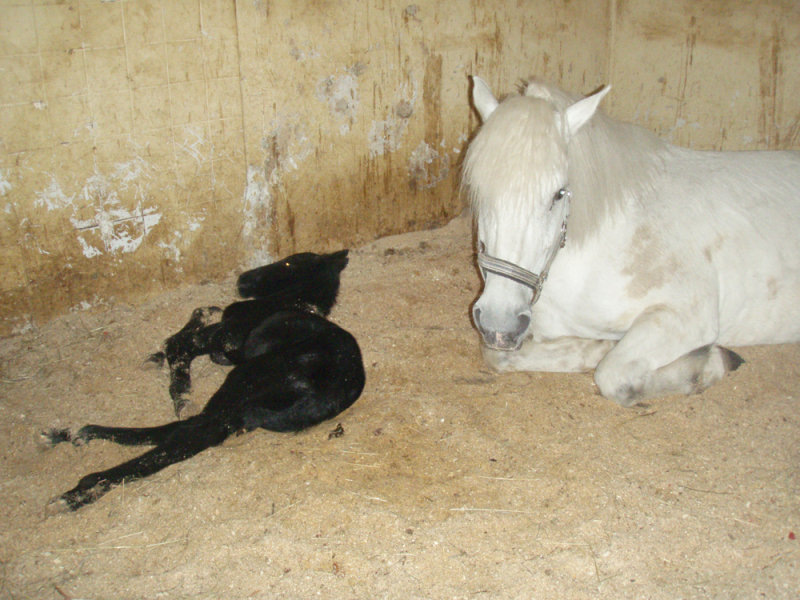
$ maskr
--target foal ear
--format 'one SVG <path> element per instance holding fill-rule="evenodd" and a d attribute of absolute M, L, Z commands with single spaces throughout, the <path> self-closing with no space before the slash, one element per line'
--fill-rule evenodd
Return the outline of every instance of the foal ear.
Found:
<path fill-rule="evenodd" d="M 603 98 L 611 89 L 611 85 L 607 85 L 594 94 L 578 101 L 571 105 L 566 111 L 565 118 L 567 133 L 568 137 L 572 137 L 582 126 L 586 124 L 595 113 L 600 102 Z"/>
<path fill-rule="evenodd" d="M 473 84 L 472 97 L 473 103 L 479 114 L 484 123 L 497 107 L 498 103 L 489 86 L 484 80 L 476 76 L 471 77 Z"/>

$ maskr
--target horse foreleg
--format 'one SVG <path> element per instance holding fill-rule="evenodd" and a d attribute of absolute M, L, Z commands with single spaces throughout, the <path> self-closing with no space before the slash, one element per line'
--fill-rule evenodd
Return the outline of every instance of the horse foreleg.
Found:
<path fill-rule="evenodd" d="M 736 370 L 744 361 L 737 353 L 717 345 L 707 345 L 690 352 L 667 365 L 656 370 L 648 380 L 641 394 L 646 397 L 676 393 L 688 395 L 700 393 L 721 379 L 726 373 Z"/>
<path fill-rule="evenodd" d="M 194 309 L 190 319 L 184 327 L 165 341 L 163 353 L 158 353 L 150 357 L 151 361 L 166 359 L 170 370 L 170 378 L 169 391 L 176 415 L 180 417 L 189 401 L 188 394 L 191 388 L 191 381 L 190 370 L 193 359 L 200 355 L 207 354 L 216 350 L 213 343 L 216 332 L 221 326 L 218 320 L 222 313 L 222 309 L 213 306 Z"/>
<path fill-rule="evenodd" d="M 603 340 L 572 337 L 563 337 L 542 341 L 530 340 L 524 343 L 519 350 L 511 352 L 495 350 L 482 346 L 483 358 L 490 366 L 499 371 L 532 371 L 555 372 L 583 372 L 593 370 L 601 360 L 616 344 L 616 340 Z"/>
<path fill-rule="evenodd" d="M 647 398 L 674 393 L 688 394 L 699 393 L 718 381 L 729 371 L 734 370 L 743 362 L 738 355 L 712 343 L 716 336 L 712 318 L 702 321 L 695 319 L 687 320 L 686 315 L 664 307 L 657 307 L 643 313 L 613 349 L 600 361 L 595 372 L 595 381 L 602 395 L 624 406 L 631 406 Z"/>

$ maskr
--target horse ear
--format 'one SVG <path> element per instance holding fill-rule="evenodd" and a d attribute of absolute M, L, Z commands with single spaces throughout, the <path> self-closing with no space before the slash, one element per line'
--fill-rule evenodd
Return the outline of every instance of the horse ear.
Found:
<path fill-rule="evenodd" d="M 606 85 L 600 90 L 592 95 L 582 99 L 571 105 L 566 111 L 565 118 L 567 131 L 567 135 L 571 137 L 584 125 L 586 124 L 595 113 L 600 102 L 603 98 L 611 89 L 611 85 Z"/>
<path fill-rule="evenodd" d="M 476 76 L 471 77 L 473 85 L 472 96 L 473 103 L 479 114 L 484 123 L 497 107 L 498 103 L 489 86 L 484 80 Z"/>

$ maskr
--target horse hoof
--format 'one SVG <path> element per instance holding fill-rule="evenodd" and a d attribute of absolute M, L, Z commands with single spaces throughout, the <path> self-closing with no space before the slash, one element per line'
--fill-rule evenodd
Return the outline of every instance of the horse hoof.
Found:
<path fill-rule="evenodd" d="M 723 364 L 727 373 L 737 370 L 740 366 L 746 362 L 738 353 L 723 347 L 718 347 L 722 355 Z"/>

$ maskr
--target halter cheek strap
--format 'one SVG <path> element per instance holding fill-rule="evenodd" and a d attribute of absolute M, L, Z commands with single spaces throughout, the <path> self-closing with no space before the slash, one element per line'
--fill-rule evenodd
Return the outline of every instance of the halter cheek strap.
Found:
<path fill-rule="evenodd" d="M 550 268 L 560 248 L 564 248 L 567 237 L 567 225 L 568 211 L 561 226 L 560 243 L 552 252 L 543 270 L 538 274 L 534 273 L 508 261 L 486 254 L 481 243 L 477 257 L 477 262 L 485 281 L 487 272 L 505 277 L 533 289 L 531 305 L 535 304 L 539 298 L 544 283 L 547 278 Z"/>

